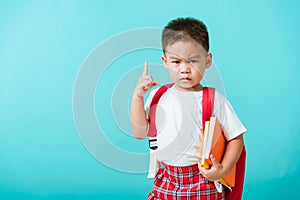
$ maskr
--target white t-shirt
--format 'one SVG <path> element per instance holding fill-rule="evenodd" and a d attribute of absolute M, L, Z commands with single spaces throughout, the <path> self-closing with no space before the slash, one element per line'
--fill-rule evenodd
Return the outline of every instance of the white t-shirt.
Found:
<path fill-rule="evenodd" d="M 199 157 L 199 153 L 196 148 L 199 144 L 199 137 L 202 127 L 202 91 L 196 92 L 184 92 L 179 90 L 174 86 L 166 91 L 161 97 L 158 104 L 156 112 L 156 122 L 158 146 L 157 159 L 169 165 L 178 166 L 185 166 L 197 164 Z M 217 117 L 222 125 L 225 136 L 227 140 L 231 140 L 244 133 L 246 129 L 243 125 L 234 111 L 231 105 L 225 97 L 216 91 L 215 96 L 213 116 Z M 151 101 L 158 88 L 150 92 L 145 104 L 145 109 L 148 116 Z"/>

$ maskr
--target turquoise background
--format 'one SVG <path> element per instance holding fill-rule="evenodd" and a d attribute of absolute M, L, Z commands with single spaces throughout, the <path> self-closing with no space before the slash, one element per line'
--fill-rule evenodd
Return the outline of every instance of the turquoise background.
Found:
<path fill-rule="evenodd" d="M 298 191 L 300 174 L 299 164 L 300 142 L 300 118 L 297 117 L 300 110 L 299 76 L 300 30 L 300 1 L 295 0 L 277 1 L 266 0 L 240 1 L 236 0 L 194 1 L 69 1 L 13 1 L 0 1 L 0 199 L 144 199 L 151 188 L 153 181 L 146 178 L 146 173 L 138 174 L 125 173 L 111 168 L 98 161 L 87 150 L 80 140 L 73 120 L 72 105 L 73 86 L 81 65 L 95 47 L 112 36 L 131 29 L 147 27 L 162 27 L 171 19 L 181 16 L 191 16 L 203 20 L 208 26 L 210 34 L 211 50 L 223 80 L 227 97 L 248 129 L 245 139 L 247 150 L 247 170 L 244 193 L 244 199 L 299 199 Z M 108 136 L 118 147 L 139 152 L 147 152 L 147 141 L 138 141 L 131 137 L 124 137 L 122 130 L 117 128 L 113 117 L 108 113 L 108 117 L 103 117 L 104 113 L 110 112 L 109 97 L 102 94 L 109 93 L 115 81 L 101 81 L 96 93 L 96 102 L 104 101 L 95 105 L 99 121 L 104 124 L 105 133 L 115 133 Z M 159 63 L 161 54 L 156 51 L 142 51 L 134 56 L 128 55 L 113 63 L 105 75 L 114 79 L 121 78 L 122 74 L 118 73 L 123 66 L 128 66 L 124 72 L 143 64 L 145 60 Z"/>

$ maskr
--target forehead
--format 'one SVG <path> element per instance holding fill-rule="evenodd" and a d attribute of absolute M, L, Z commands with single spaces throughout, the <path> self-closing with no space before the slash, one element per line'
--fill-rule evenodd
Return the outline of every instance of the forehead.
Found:
<path fill-rule="evenodd" d="M 202 57 L 207 54 L 206 50 L 202 47 L 202 45 L 195 41 L 191 40 L 180 40 L 182 41 L 177 41 L 172 44 L 167 45 L 165 49 L 166 56 L 173 56 L 187 58 L 198 56 L 198 57 Z"/>

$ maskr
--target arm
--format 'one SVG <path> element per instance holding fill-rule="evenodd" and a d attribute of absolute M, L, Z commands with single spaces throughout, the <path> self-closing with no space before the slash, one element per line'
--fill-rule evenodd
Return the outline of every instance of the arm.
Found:
<path fill-rule="evenodd" d="M 146 137 L 148 132 L 149 123 L 147 117 L 146 118 L 146 113 L 144 109 L 144 102 L 143 97 L 141 97 L 135 94 L 133 94 L 132 99 L 130 114 L 131 123 L 133 135 L 138 139 L 142 139 Z"/>
<path fill-rule="evenodd" d="M 138 82 L 132 97 L 132 101 L 131 105 L 130 114 L 131 123 L 133 135 L 138 139 L 142 139 L 146 137 L 147 137 L 148 132 L 149 124 L 144 107 L 144 96 L 147 91 L 153 87 L 159 84 L 158 82 L 153 82 L 153 81 L 152 77 L 148 75 L 148 65 L 146 62 L 145 64 L 143 73 Z"/>
<path fill-rule="evenodd" d="M 238 160 L 239 159 L 244 143 L 243 136 L 241 133 L 241 135 L 229 141 L 228 142 L 225 153 L 224 157 L 221 163 L 219 163 L 211 154 L 210 159 L 211 159 L 213 164 L 211 168 L 207 170 L 206 168 L 200 167 L 199 169 L 201 172 L 207 179 L 212 181 L 217 180 L 229 174 L 231 170 Z"/>

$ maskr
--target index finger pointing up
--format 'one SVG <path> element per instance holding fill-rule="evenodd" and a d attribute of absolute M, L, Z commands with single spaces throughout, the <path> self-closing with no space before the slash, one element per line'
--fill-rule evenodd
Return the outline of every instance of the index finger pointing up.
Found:
<path fill-rule="evenodd" d="M 148 63 L 146 62 L 144 64 L 144 68 L 142 76 L 143 75 L 144 76 L 148 75 Z"/>

